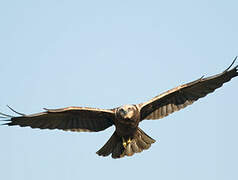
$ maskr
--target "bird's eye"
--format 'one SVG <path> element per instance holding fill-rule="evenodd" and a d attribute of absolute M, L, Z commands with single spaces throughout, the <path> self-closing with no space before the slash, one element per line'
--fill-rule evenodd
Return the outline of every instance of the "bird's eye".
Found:
<path fill-rule="evenodd" d="M 120 109 L 119 111 L 120 113 L 124 113 L 126 111 L 124 109 Z"/>

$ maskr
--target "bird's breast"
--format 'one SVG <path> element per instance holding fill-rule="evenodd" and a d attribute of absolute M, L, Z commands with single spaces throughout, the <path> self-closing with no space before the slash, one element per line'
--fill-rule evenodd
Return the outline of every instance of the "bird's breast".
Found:
<path fill-rule="evenodd" d="M 121 118 L 117 119 L 115 123 L 116 129 L 117 134 L 120 136 L 126 136 L 130 135 L 129 136 L 134 134 L 138 126 L 139 120 L 135 119 L 126 119 Z"/>

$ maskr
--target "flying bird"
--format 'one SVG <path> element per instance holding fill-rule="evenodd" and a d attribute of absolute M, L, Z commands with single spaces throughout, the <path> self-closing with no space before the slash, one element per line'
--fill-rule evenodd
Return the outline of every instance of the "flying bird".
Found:
<path fill-rule="evenodd" d="M 226 70 L 219 74 L 206 78 L 202 77 L 192 82 L 185 84 L 179 86 L 161 94 L 144 103 L 128 105 L 123 105 L 123 106 L 111 109 L 103 109 L 84 107 L 68 107 L 60 109 L 43 109 L 46 111 L 36 114 L 26 115 L 18 112 L 9 107 L 12 111 L 18 114 L 16 117 L 2 113 L 1 112 L 2 118 L 7 118 L 6 121 L 9 121 L 5 125 L 11 126 L 18 125 L 22 127 L 28 126 L 32 128 L 49 129 L 58 129 L 67 131 L 84 132 L 95 132 L 102 131 L 113 125 L 115 126 L 115 130 L 110 138 L 101 149 L 96 152 L 99 156 L 107 156 L 111 154 L 112 158 L 120 158 L 126 156 L 131 156 L 135 153 L 138 153 L 151 147 L 151 144 L 156 141 L 139 128 L 139 124 L 142 120 L 157 119 L 163 118 L 174 112 L 184 108 L 196 101 L 200 98 L 204 97 L 208 94 L 213 92 L 227 82 L 238 75 L 237 69 L 238 65 L 231 69 L 237 58 L 237 56 L 230 66 Z"/>

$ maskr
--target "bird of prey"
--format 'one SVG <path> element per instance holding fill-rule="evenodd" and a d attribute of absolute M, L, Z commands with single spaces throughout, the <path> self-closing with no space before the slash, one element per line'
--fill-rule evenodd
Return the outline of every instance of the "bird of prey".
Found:
<path fill-rule="evenodd" d="M 212 92 L 238 75 L 237 66 L 231 68 L 237 59 L 237 56 L 230 66 L 226 70 L 219 74 L 205 78 L 202 77 L 192 82 L 181 85 L 157 96 L 146 102 L 140 104 L 124 105 L 123 106 L 111 109 L 103 109 L 84 107 L 68 107 L 60 109 L 43 109 L 46 111 L 36 114 L 26 115 L 18 112 L 9 107 L 11 110 L 19 115 L 16 117 L 2 113 L 0 114 L 8 121 L 5 125 L 11 126 L 18 125 L 22 127 L 28 126 L 32 128 L 49 129 L 58 129 L 67 131 L 84 132 L 95 132 L 102 131 L 113 125 L 115 126 L 115 130 L 111 137 L 101 149 L 96 152 L 100 156 L 107 156 L 111 154 L 112 158 L 120 158 L 126 156 L 131 156 L 135 153 L 138 153 L 150 148 L 151 144 L 156 141 L 140 129 L 138 126 L 141 121 L 147 119 L 160 119 L 191 104 L 200 98 L 201 98 Z"/>

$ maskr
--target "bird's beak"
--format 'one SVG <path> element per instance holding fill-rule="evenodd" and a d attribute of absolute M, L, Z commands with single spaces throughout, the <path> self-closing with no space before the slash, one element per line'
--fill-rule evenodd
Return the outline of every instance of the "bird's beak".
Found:
<path fill-rule="evenodd" d="M 126 116 L 126 112 L 125 111 L 121 111 L 119 112 L 122 117 L 125 117 Z"/>
<path fill-rule="evenodd" d="M 133 111 L 129 111 L 124 117 L 124 118 L 128 118 L 129 119 L 133 117 Z"/>

